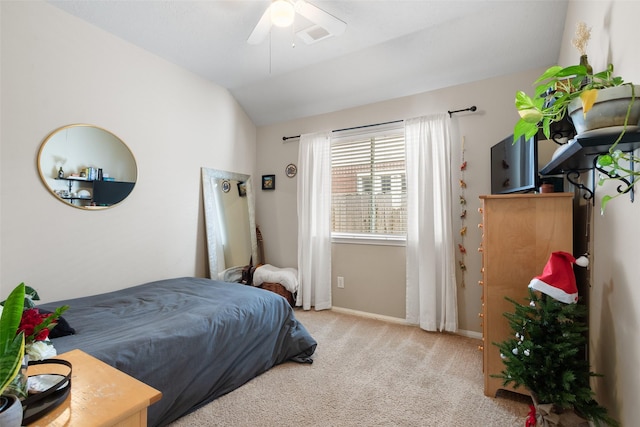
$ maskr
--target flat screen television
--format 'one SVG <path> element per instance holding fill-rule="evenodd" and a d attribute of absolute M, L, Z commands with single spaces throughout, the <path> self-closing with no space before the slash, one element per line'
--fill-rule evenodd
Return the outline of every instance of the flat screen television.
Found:
<path fill-rule="evenodd" d="M 120 202 L 128 196 L 132 190 L 135 184 L 131 182 L 109 181 L 103 181 L 99 180 L 93 182 L 93 201 L 96 206 L 108 206 L 116 204 Z"/>
<path fill-rule="evenodd" d="M 513 144 L 513 135 L 510 135 L 491 147 L 491 194 L 504 194 L 535 191 L 539 187 L 538 166 L 538 158 L 537 141 L 536 137 L 527 139 L 522 137 Z"/>

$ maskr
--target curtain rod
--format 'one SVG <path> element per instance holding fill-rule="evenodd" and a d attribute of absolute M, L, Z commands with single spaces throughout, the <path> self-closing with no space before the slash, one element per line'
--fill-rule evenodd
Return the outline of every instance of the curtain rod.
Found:
<path fill-rule="evenodd" d="M 371 124 L 364 125 L 346 128 L 333 130 L 330 132 L 338 132 L 366 128 L 370 127 L 377 126 L 402 122 L 404 120 L 394 120 L 396 121 L 391 121 L 379 123 Z M 300 135 L 295 135 L 297 136 L 288 136 L 290 137 L 284 136 L 283 135 L 282 140 L 285 141 L 289 139 L 295 139 L 300 137 Z"/>
<path fill-rule="evenodd" d="M 340 129 L 332 130 L 332 132 L 338 132 L 359 129 L 383 125 L 396 123 L 403 122 L 403 120 L 397 120 L 385 122 L 358 126 Z M 470 111 L 475 112 L 477 109 L 476 105 L 471 107 L 464 109 L 452 111 L 447 111 L 450 117 L 455 113 L 466 111 Z M 295 136 L 283 136 L 281 140 L 286 141 L 292 139 L 300 138 L 300 134 Z"/>
<path fill-rule="evenodd" d="M 448 111 L 448 113 L 450 117 L 454 114 L 460 112 L 469 111 L 474 112 L 478 109 L 477 108 L 475 105 L 470 107 L 469 108 L 457 110 L 452 111 Z"/>

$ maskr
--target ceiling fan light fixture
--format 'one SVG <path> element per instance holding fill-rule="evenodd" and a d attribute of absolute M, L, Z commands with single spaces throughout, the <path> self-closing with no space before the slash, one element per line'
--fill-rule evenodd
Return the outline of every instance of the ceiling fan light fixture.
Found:
<path fill-rule="evenodd" d="M 332 36 L 338 36 L 345 32 L 346 27 L 346 23 L 325 11 L 304 0 L 272 0 L 271 4 L 266 8 L 258 22 L 247 39 L 247 43 L 254 45 L 260 44 L 270 33 L 273 26 L 284 27 L 288 27 L 293 25 L 296 14 L 297 14 L 314 24 L 305 30 L 300 36 L 307 44 L 311 44 Z"/>
<path fill-rule="evenodd" d="M 293 24 L 295 14 L 295 10 L 293 4 L 286 0 L 276 0 L 271 4 L 270 11 L 272 24 L 278 27 L 287 27 Z"/>

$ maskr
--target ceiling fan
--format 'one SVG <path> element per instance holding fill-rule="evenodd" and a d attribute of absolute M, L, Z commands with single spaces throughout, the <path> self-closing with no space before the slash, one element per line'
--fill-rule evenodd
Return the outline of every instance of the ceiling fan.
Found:
<path fill-rule="evenodd" d="M 342 34 L 346 28 L 346 23 L 321 9 L 303 0 L 272 0 L 272 2 L 263 14 L 259 21 L 247 40 L 247 43 L 254 45 L 260 44 L 270 32 L 272 25 L 280 27 L 286 27 L 292 25 L 296 13 L 315 24 L 297 33 L 307 44 L 314 43 L 328 37 Z"/>

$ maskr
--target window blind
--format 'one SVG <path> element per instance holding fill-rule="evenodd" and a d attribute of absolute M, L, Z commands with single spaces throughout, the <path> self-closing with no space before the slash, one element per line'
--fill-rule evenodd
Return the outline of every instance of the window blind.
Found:
<path fill-rule="evenodd" d="M 387 131 L 378 135 L 369 133 L 364 136 L 354 136 L 332 140 L 332 231 L 336 233 L 367 234 L 402 236 L 406 235 L 406 191 L 404 134 L 401 128 L 391 133 Z"/>

